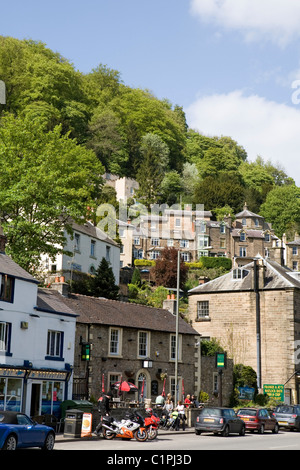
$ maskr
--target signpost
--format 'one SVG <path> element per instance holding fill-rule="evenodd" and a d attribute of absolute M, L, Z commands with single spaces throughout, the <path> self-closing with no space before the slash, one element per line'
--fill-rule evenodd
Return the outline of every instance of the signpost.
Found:
<path fill-rule="evenodd" d="M 267 395 L 271 398 L 273 398 L 279 401 L 284 402 L 284 385 L 282 384 L 264 384 L 263 387 L 263 393 Z"/>
<path fill-rule="evenodd" d="M 226 352 L 216 352 L 215 359 L 215 366 L 217 367 L 219 376 L 219 406 L 222 406 L 222 379 L 223 369 L 226 368 L 227 364 L 227 356 Z"/>

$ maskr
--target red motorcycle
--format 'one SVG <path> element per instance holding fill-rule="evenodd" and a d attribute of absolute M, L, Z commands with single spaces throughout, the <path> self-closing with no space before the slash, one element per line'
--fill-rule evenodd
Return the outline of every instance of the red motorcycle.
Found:
<path fill-rule="evenodd" d="M 158 434 L 158 427 L 160 422 L 160 418 L 156 415 L 153 412 L 152 408 L 147 408 L 145 411 L 146 415 L 144 419 L 145 429 L 146 427 L 147 435 L 149 440 L 152 440 L 156 438 Z"/>

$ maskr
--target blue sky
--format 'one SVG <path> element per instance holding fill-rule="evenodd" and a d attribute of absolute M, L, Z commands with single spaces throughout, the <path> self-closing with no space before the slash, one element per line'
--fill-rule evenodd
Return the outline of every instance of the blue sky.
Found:
<path fill-rule="evenodd" d="M 189 126 L 207 135 L 228 135 L 245 148 L 251 161 L 258 155 L 281 166 L 300 184 L 299 164 L 300 128 L 300 0 L 150 0 L 84 0 L 51 0 L 11 0 L 0 5 L 0 34 L 21 39 L 28 38 L 44 42 L 48 47 L 64 56 L 81 72 L 87 73 L 101 63 L 120 72 L 122 80 L 126 85 L 150 90 L 158 98 L 166 98 L 173 104 L 183 106 Z"/>

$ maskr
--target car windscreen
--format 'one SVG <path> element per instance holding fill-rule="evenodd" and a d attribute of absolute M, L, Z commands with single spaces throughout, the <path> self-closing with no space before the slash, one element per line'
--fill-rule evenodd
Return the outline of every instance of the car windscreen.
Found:
<path fill-rule="evenodd" d="M 277 408 L 276 406 L 275 412 L 278 413 L 293 414 L 294 411 L 292 406 L 278 406 Z"/>
<path fill-rule="evenodd" d="M 204 408 L 201 413 L 201 416 L 220 416 L 221 413 L 219 409 L 215 408 Z"/>
<path fill-rule="evenodd" d="M 237 414 L 239 415 L 248 416 L 256 416 L 256 410 L 246 409 L 243 409 L 239 410 Z"/>

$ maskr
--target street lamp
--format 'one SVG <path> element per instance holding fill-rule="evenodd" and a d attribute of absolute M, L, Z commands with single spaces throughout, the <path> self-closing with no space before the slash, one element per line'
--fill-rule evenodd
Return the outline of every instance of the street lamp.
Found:
<path fill-rule="evenodd" d="M 5 105 L 6 103 L 6 89 L 5 84 L 1 79 L 0 81 L 0 104 L 1 104 Z"/>
<path fill-rule="evenodd" d="M 177 270 L 177 291 L 176 312 L 176 344 L 175 365 L 175 383 L 176 391 L 175 389 L 176 397 L 176 403 L 178 402 L 179 396 L 178 375 L 178 369 L 179 349 L 178 351 L 179 343 L 178 339 L 179 335 L 179 295 L 180 273 L 180 252 L 178 249 Z"/>

